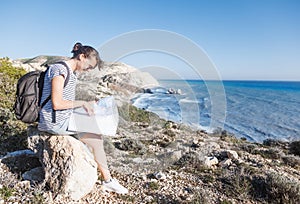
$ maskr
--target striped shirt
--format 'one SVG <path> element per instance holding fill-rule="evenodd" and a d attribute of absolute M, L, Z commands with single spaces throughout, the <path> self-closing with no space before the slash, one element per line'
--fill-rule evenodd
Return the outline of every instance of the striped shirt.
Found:
<path fill-rule="evenodd" d="M 53 109 L 51 100 L 49 100 L 40 112 L 39 119 L 38 129 L 42 131 L 48 131 L 64 123 L 71 115 L 74 109 L 56 110 L 56 123 L 52 123 L 52 115 Z M 64 65 L 60 64 L 54 64 L 50 66 L 45 75 L 44 84 L 41 101 L 43 102 L 51 93 L 52 87 L 51 82 L 54 77 L 62 75 L 66 80 L 67 76 L 67 73 L 68 75 L 67 69 Z M 69 67 L 68 67 L 70 75 L 69 80 L 66 86 L 63 90 L 63 99 L 66 100 L 71 100 L 71 101 L 75 100 L 75 89 L 76 85 L 77 77 Z"/>

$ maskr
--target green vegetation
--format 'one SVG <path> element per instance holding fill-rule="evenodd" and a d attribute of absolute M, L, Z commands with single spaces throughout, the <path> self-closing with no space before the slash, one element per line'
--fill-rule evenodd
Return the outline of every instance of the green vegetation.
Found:
<path fill-rule="evenodd" d="M 214 136 L 220 137 L 221 140 L 229 143 L 236 144 L 240 144 L 244 142 L 244 139 L 240 139 L 235 136 L 232 134 L 224 130 L 215 130 L 215 132 L 211 135 Z"/>
<path fill-rule="evenodd" d="M 0 108 L 0 155 L 3 155 L 9 152 L 27 148 L 27 125 L 24 123 L 20 121 L 16 120 L 14 114 L 9 110 Z"/>
<path fill-rule="evenodd" d="M 148 183 L 148 187 L 152 190 L 158 190 L 159 189 L 159 185 L 158 182 L 155 182 L 153 181 Z"/>
<path fill-rule="evenodd" d="M 248 173 L 244 172 L 243 168 L 241 169 L 239 169 L 235 172 L 227 177 L 226 175 L 224 185 L 226 186 L 225 191 L 227 195 L 236 197 L 237 198 L 245 200 L 249 199 L 249 193 L 251 186 L 251 181 L 250 176 Z"/>
<path fill-rule="evenodd" d="M 26 73 L 26 70 L 25 70 L 20 67 L 13 67 L 11 61 L 10 63 L 9 58 L 0 58 L 0 72 L 5 74 L 16 81 L 23 75 Z"/>
<path fill-rule="evenodd" d="M 266 179 L 267 187 L 268 200 L 269 202 L 278 203 L 299 203 L 300 201 L 300 186 L 299 184 L 288 177 L 283 175 L 280 175 L 276 173 L 272 173 L 268 175 Z"/>
<path fill-rule="evenodd" d="M 190 203 L 193 204 L 202 204 L 209 203 L 209 199 L 206 194 L 202 189 L 199 189 L 194 192 L 194 196 L 193 201 L 192 199 Z"/>
<path fill-rule="evenodd" d="M 145 122 L 150 123 L 150 113 L 146 111 L 139 109 L 134 106 L 130 106 L 129 109 L 129 114 L 131 121 L 136 122 Z"/>
<path fill-rule="evenodd" d="M 26 134 L 26 124 L 16 119 L 13 113 L 13 107 L 15 99 L 16 87 L 17 82 L 20 77 L 26 73 L 25 69 L 13 67 L 11 63 L 8 58 L 0 58 L 0 137 L 0 155 L 4 154 L 9 151 L 13 151 L 21 149 L 26 148 L 25 140 Z"/>
<path fill-rule="evenodd" d="M 43 196 L 42 192 L 34 192 L 33 195 L 33 200 L 32 198 L 31 203 L 35 203 L 40 204 L 45 203 L 45 198 Z"/>
<path fill-rule="evenodd" d="M 149 127 L 150 125 L 152 126 L 152 130 L 150 131 L 157 131 L 162 129 L 162 128 L 166 129 L 166 123 L 168 123 L 169 122 L 165 120 L 160 118 L 157 114 L 141 109 L 138 108 L 128 103 L 123 103 L 125 104 L 118 108 L 119 114 L 121 118 L 128 122 L 138 123 L 137 124 L 135 130 L 135 132 L 139 131 L 139 129 Z"/>
<path fill-rule="evenodd" d="M 15 190 L 6 186 L 2 186 L 4 187 L 0 188 L 0 195 L 2 199 L 6 200 L 13 195 L 14 191 Z"/>
<path fill-rule="evenodd" d="M 149 113 L 143 110 L 139 109 L 132 105 L 128 103 L 126 103 L 121 107 L 119 107 L 119 114 L 121 117 L 122 118 L 127 121 L 138 122 L 145 122 L 149 123 L 150 122 L 149 117 Z"/>
<path fill-rule="evenodd" d="M 133 196 L 127 195 L 117 194 L 117 197 L 128 203 L 134 203 L 135 201 L 135 197 Z"/>
<path fill-rule="evenodd" d="M 292 155 L 288 155 L 284 156 L 281 158 L 284 163 L 285 164 L 294 168 L 299 169 L 300 169 L 300 157 Z"/>
<path fill-rule="evenodd" d="M 280 159 L 281 157 L 281 153 L 279 149 L 275 148 L 269 148 L 267 149 L 255 149 L 253 152 L 253 154 L 258 154 L 262 156 L 263 158 L 270 159 Z"/>
<path fill-rule="evenodd" d="M 0 58 L 0 107 L 6 109 L 12 110 L 13 108 L 13 103 L 15 99 L 16 85 L 19 78 L 27 72 L 24 69 L 20 68 L 13 67 L 11 62 L 10 62 L 8 58 Z"/>

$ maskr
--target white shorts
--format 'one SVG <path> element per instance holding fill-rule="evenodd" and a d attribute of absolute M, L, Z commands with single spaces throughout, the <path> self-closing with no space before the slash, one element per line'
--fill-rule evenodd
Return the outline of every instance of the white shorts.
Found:
<path fill-rule="evenodd" d="M 60 124 L 56 124 L 53 128 L 53 129 L 45 131 L 51 134 L 58 135 L 69 135 L 73 136 L 78 139 L 80 139 L 85 133 L 80 132 L 68 131 L 68 127 L 70 118 L 68 118 L 68 119 L 64 121 L 64 122 Z"/>

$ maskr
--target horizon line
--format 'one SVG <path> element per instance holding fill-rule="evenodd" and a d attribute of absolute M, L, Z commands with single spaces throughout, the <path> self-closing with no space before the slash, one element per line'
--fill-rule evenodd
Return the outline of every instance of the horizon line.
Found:
<path fill-rule="evenodd" d="M 222 80 L 216 79 L 158 79 L 156 80 L 161 80 L 161 81 L 165 80 L 165 81 L 169 80 L 176 81 L 185 81 L 183 80 L 192 81 L 243 81 L 248 82 L 246 81 L 251 82 L 300 82 L 300 79 L 298 80 L 279 79 L 220 79 Z"/>

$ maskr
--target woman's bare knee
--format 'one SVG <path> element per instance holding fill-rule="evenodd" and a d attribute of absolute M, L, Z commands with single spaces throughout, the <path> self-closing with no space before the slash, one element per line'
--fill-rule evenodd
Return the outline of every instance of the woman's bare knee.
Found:
<path fill-rule="evenodd" d="M 102 138 L 103 140 L 102 135 L 90 133 L 85 133 L 80 137 L 80 141 L 82 139 L 101 139 L 102 141 Z"/>

